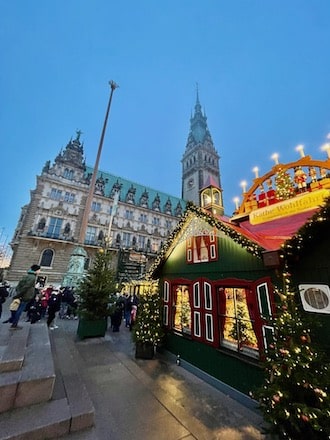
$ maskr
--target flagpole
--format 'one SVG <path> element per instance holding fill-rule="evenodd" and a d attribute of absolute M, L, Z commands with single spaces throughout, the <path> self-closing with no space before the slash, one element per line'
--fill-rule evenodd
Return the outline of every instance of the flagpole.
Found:
<path fill-rule="evenodd" d="M 106 130 L 110 109 L 112 100 L 113 92 L 118 86 L 112 79 L 109 83 L 111 90 L 106 112 L 105 118 L 101 135 L 98 150 L 94 168 L 90 184 L 90 186 L 84 210 L 83 217 L 80 230 L 79 241 L 80 244 L 84 244 L 90 211 L 95 189 L 95 185 L 97 176 L 99 163 L 103 145 L 104 138 Z"/>

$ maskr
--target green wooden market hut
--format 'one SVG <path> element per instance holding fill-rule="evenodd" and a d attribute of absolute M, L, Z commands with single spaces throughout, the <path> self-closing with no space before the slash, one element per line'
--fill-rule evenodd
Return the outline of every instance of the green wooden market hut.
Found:
<path fill-rule="evenodd" d="M 242 203 L 231 218 L 218 214 L 222 212 L 217 204 L 221 197 L 216 196 L 219 189 L 210 184 L 201 191 L 201 207 L 188 203 L 185 213 L 176 228 L 163 246 L 148 275 L 159 282 L 159 290 L 163 300 L 163 321 L 166 331 L 166 348 L 186 361 L 228 385 L 246 394 L 260 386 L 263 380 L 262 360 L 273 335 L 272 319 L 275 313 L 275 303 L 281 299 L 277 292 L 282 286 L 283 267 L 288 265 L 293 274 L 293 278 L 300 291 L 296 298 L 305 314 L 314 314 L 318 324 L 329 325 L 330 304 L 329 211 L 330 180 L 329 176 L 330 160 L 314 161 L 309 157 L 303 157 L 297 161 L 286 165 L 277 163 L 270 172 L 255 180 L 249 191 L 244 192 Z M 323 340 L 325 350 L 329 348 L 329 336 Z M 304 181 L 296 176 L 304 173 Z M 318 340 L 322 340 L 319 329 Z"/>

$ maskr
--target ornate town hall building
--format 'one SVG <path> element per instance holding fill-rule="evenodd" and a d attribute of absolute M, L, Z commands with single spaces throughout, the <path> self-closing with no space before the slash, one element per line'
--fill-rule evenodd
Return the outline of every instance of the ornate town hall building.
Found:
<path fill-rule="evenodd" d="M 84 212 L 89 191 L 93 168 L 85 165 L 83 145 L 80 139 L 81 134 L 78 130 L 76 139 L 71 139 L 63 151 L 58 154 L 53 163 L 48 160 L 37 179 L 36 189 L 32 190 L 30 203 L 23 207 L 12 242 L 13 255 L 8 276 L 9 281 L 16 282 L 25 272 L 30 262 L 40 264 L 46 283 L 61 284 L 68 269 L 70 258 L 79 244 L 83 249 L 87 268 L 100 246 L 107 244 L 113 251 L 114 261 L 119 281 L 127 281 L 141 277 L 155 258 L 163 242 L 177 224 L 186 206 L 185 200 L 191 200 L 199 205 L 198 193 L 210 174 L 220 184 L 218 157 L 216 152 L 201 109 L 197 95 L 195 114 L 191 119 L 191 125 L 186 148 L 182 162 L 183 168 L 182 188 L 183 199 L 141 185 L 103 171 L 98 171 L 84 242 L 79 243 Z"/>

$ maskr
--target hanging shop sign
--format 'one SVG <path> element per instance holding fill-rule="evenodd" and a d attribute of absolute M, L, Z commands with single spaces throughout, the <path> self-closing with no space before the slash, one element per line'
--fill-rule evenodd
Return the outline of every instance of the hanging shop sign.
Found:
<path fill-rule="evenodd" d="M 308 210 L 315 209 L 323 204 L 325 199 L 330 196 L 330 190 L 324 189 L 301 194 L 293 198 L 268 206 L 256 210 L 250 213 L 249 220 L 252 225 L 255 225 L 271 221 L 277 219 L 301 213 Z"/>

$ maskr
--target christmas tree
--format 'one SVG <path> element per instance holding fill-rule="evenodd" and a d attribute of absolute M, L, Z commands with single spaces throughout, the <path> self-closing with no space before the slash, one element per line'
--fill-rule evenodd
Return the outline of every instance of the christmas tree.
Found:
<path fill-rule="evenodd" d="M 149 343 L 153 345 L 158 345 L 163 336 L 162 313 L 162 303 L 157 288 L 153 287 L 150 292 L 142 294 L 138 305 L 137 318 L 133 328 L 133 338 L 135 342 Z"/>
<path fill-rule="evenodd" d="M 229 336 L 238 342 L 239 346 L 246 345 L 256 342 L 255 334 L 254 333 L 250 322 L 247 318 L 246 310 L 244 308 L 242 304 L 238 304 L 237 309 L 237 319 L 234 323 L 229 333 Z"/>
<path fill-rule="evenodd" d="M 282 200 L 286 200 L 294 196 L 295 194 L 294 189 L 294 185 L 291 177 L 289 173 L 286 171 L 280 168 L 275 178 L 276 190 L 276 199 L 280 201 Z"/>
<path fill-rule="evenodd" d="M 295 293 L 290 287 L 290 273 L 284 272 L 284 294 L 280 294 L 282 300 L 277 316 L 274 321 L 274 340 L 269 345 L 266 355 L 265 365 L 266 369 L 266 378 L 264 386 L 257 394 L 265 419 L 269 424 L 271 432 L 284 439 L 299 439 L 303 440 L 330 439 L 330 398 L 329 394 L 330 378 L 330 368 L 312 345 L 309 328 L 305 326 L 295 301 Z"/>
<path fill-rule="evenodd" d="M 77 291 L 79 298 L 78 306 L 79 316 L 88 320 L 96 320 L 106 318 L 109 314 L 109 304 L 111 303 L 111 299 L 115 291 L 115 273 L 111 265 L 112 258 L 110 250 L 101 248 L 96 254 L 94 263 L 91 269 L 87 273 L 79 285 Z"/>

